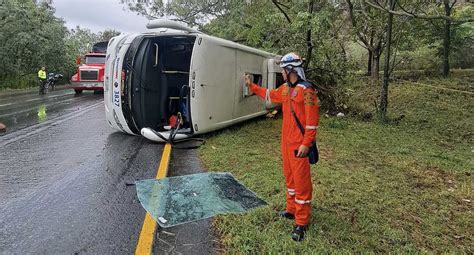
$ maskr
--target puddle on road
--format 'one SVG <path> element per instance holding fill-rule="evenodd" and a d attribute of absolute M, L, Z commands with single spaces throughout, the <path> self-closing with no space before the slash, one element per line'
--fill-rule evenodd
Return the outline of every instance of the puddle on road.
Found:
<path fill-rule="evenodd" d="M 45 121 L 46 119 L 47 114 L 46 113 L 46 106 L 43 104 L 39 106 L 37 115 L 38 117 L 38 123 L 41 123 Z"/>

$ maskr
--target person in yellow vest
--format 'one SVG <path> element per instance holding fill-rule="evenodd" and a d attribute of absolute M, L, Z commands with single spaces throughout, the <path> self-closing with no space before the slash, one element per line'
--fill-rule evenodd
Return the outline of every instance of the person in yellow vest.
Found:
<path fill-rule="evenodd" d="M 39 90 L 39 94 L 42 95 L 46 94 L 45 93 L 46 77 L 47 79 L 46 74 L 45 67 L 43 66 L 38 72 L 39 86 L 40 86 Z"/>

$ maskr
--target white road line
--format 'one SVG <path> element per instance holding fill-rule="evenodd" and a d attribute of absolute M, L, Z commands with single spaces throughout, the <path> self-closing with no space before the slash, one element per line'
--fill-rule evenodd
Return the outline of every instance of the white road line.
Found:
<path fill-rule="evenodd" d="M 11 103 L 6 103 L 8 104 L 4 104 L 0 105 L 0 107 L 11 105 L 13 104 Z"/>
<path fill-rule="evenodd" d="M 53 96 L 49 96 L 44 98 L 37 98 L 26 100 L 26 102 L 29 102 L 42 100 L 52 98 L 60 97 L 69 95 L 73 95 L 75 93 L 68 93 L 66 94 L 62 94 Z"/>

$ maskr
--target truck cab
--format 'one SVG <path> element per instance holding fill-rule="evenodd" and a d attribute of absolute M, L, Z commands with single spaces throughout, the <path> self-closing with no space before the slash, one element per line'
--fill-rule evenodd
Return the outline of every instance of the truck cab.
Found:
<path fill-rule="evenodd" d="M 76 93 L 76 94 L 80 94 L 84 90 L 103 91 L 104 74 L 106 58 L 106 48 L 107 47 L 103 47 L 104 43 L 106 46 L 108 42 L 102 42 L 94 44 L 92 52 L 85 54 L 84 59 L 84 63 L 81 64 L 79 60 L 78 63 L 77 73 L 71 77 L 71 82 L 72 86 Z"/>

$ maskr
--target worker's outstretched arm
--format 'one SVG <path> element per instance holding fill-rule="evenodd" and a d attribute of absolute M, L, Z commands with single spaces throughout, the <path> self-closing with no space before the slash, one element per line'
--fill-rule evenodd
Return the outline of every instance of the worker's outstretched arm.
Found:
<path fill-rule="evenodd" d="M 282 102 L 281 89 L 280 91 L 281 85 L 278 89 L 270 90 L 261 87 L 256 84 L 252 83 L 249 76 L 245 76 L 245 82 L 249 89 L 254 93 L 265 100 L 268 96 L 272 102 L 273 103 L 280 103 Z"/>
<path fill-rule="evenodd" d="M 317 133 L 319 118 L 319 110 L 317 93 L 313 88 L 309 88 L 304 90 L 303 94 L 304 96 L 304 105 L 306 122 L 305 131 L 303 142 L 303 145 L 310 147 L 315 138 Z"/>
<path fill-rule="evenodd" d="M 281 87 L 277 89 L 269 90 L 267 89 L 252 83 L 249 88 L 250 88 L 251 91 L 260 97 L 264 99 L 266 99 L 267 95 L 267 91 L 268 91 L 268 95 L 272 103 L 280 103 L 282 102 L 282 98 L 280 89 Z"/>

